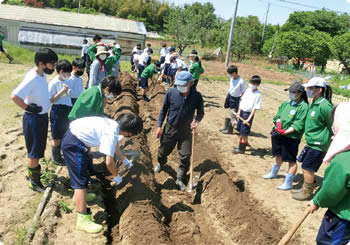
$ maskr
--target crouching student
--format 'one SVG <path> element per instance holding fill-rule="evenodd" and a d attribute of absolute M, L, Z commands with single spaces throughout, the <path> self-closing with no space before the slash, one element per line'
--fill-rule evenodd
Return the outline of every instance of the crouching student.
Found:
<path fill-rule="evenodd" d="M 39 160 L 44 157 L 48 130 L 48 111 L 50 107 L 50 102 L 46 74 L 52 74 L 54 71 L 55 65 L 58 59 L 57 54 L 49 48 L 40 48 L 35 54 L 34 60 L 35 62 L 35 67 L 28 72 L 23 80 L 12 93 L 11 98 L 15 103 L 16 105 L 25 110 L 23 117 L 23 131 L 28 157 L 28 162 L 26 176 L 29 182 L 29 187 L 35 191 L 42 192 L 45 190 L 40 180 L 41 172 L 41 168 L 39 164 Z"/>
<path fill-rule="evenodd" d="M 350 102 L 343 102 L 336 107 L 334 113 L 334 121 L 333 126 L 334 138 L 323 161 L 324 162 L 329 165 L 325 170 L 324 178 L 321 189 L 316 194 L 309 204 L 312 213 L 320 207 L 328 209 L 322 221 L 316 240 L 319 245 L 337 244 L 342 245 L 349 244 L 350 240 L 350 166 L 349 162 L 350 156 Z"/>
<path fill-rule="evenodd" d="M 309 98 L 312 98 L 312 103 L 309 108 L 305 123 L 305 135 L 306 145 L 299 156 L 297 160 L 302 163 L 302 167 L 304 178 L 304 183 L 301 189 L 292 190 L 292 198 L 300 201 L 309 199 L 313 196 L 313 192 L 316 186 L 315 179 L 315 174 L 320 167 L 331 142 L 332 130 L 331 131 L 332 121 L 330 116 L 333 108 L 331 103 L 332 93 L 331 87 L 327 86 L 325 79 L 318 77 L 314 77 L 305 84 L 304 85 L 307 89 L 307 94 Z"/>
<path fill-rule="evenodd" d="M 238 70 L 237 66 L 231 65 L 231 66 L 227 68 L 227 72 L 229 77 L 230 77 L 230 85 L 228 93 L 225 100 L 224 108 L 228 108 L 228 116 L 225 120 L 224 128 L 218 130 L 224 134 L 232 134 L 233 132 L 233 127 L 237 125 L 237 119 L 235 115 L 238 112 L 240 100 L 245 91 L 246 90 L 244 81 L 238 74 Z"/>
<path fill-rule="evenodd" d="M 74 105 L 77 99 L 83 91 L 83 82 L 82 75 L 84 74 L 85 64 L 84 60 L 80 58 L 76 58 L 72 63 L 72 72 L 68 82 L 71 86 L 71 93 L 70 93 L 72 105 Z"/>
<path fill-rule="evenodd" d="M 51 146 L 52 152 L 52 161 L 54 164 L 64 166 L 65 164 L 61 154 L 61 141 L 63 137 L 69 126 L 69 121 L 68 116 L 71 110 L 72 106 L 71 98 L 70 96 L 71 86 L 69 82 L 70 75 L 72 71 L 72 67 L 71 63 L 67 60 L 59 60 L 56 66 L 56 70 L 59 75 L 49 82 L 49 97 L 52 104 L 50 115 L 51 130 L 52 140 Z"/>
<path fill-rule="evenodd" d="M 69 174 L 71 186 L 74 190 L 74 198 L 78 217 L 76 224 L 76 229 L 91 233 L 98 233 L 103 229 L 102 225 L 96 223 L 92 221 L 92 216 L 90 211 L 87 207 L 87 203 L 86 199 L 89 176 L 88 171 L 90 160 L 88 147 L 99 147 L 99 152 L 106 154 L 106 165 L 110 173 L 114 176 L 113 180 L 118 184 L 122 181 L 122 177 L 118 175 L 114 158 L 114 154 L 123 162 L 124 168 L 129 169 L 134 165 L 123 155 L 118 144 L 118 136 L 130 137 L 139 134 L 143 128 L 143 123 L 141 118 L 134 114 L 130 113 L 128 114 L 122 114 L 116 121 L 103 117 L 88 117 L 80 118 L 72 122 L 62 140 L 62 150 L 67 166 Z"/>
<path fill-rule="evenodd" d="M 256 110 L 260 110 L 261 98 L 261 94 L 258 88 L 261 83 L 261 79 L 258 75 L 254 75 L 249 81 L 249 88 L 245 92 L 242 98 L 240 105 L 240 110 L 239 115 L 243 120 L 239 119 L 236 130 L 239 132 L 239 145 L 235 147 L 232 152 L 235 153 L 245 153 L 246 147 L 248 144 L 248 138 L 252 125 L 253 120 Z"/>
<path fill-rule="evenodd" d="M 296 81 L 288 88 L 290 100 L 283 102 L 280 106 L 276 115 L 273 120 L 274 126 L 271 134 L 272 148 L 272 153 L 275 158 L 275 161 L 269 174 L 264 175 L 264 179 L 269 179 L 276 178 L 279 170 L 283 162 L 289 162 L 289 168 L 284 183 L 276 188 L 283 190 L 290 190 L 292 187 L 293 180 L 297 171 L 296 157 L 298 152 L 299 144 L 304 132 L 305 121 L 308 111 L 308 101 L 306 92 L 301 82 Z"/>
<path fill-rule="evenodd" d="M 142 73 L 141 76 L 140 87 L 142 88 L 143 92 L 143 98 L 145 102 L 149 102 L 151 100 L 147 97 L 148 85 L 148 79 L 154 77 L 152 76 L 160 72 L 160 65 L 159 61 L 154 61 L 154 64 L 152 64 L 146 67 Z"/>

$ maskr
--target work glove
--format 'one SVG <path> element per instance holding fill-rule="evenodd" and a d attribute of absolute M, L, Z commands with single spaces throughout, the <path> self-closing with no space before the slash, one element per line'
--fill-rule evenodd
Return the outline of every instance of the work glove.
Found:
<path fill-rule="evenodd" d="M 285 135 L 286 130 L 280 128 L 276 128 L 276 132 L 277 132 L 282 135 Z"/>
<path fill-rule="evenodd" d="M 276 126 L 278 129 L 282 129 L 282 124 L 280 120 L 277 120 L 276 122 Z"/>
<path fill-rule="evenodd" d="M 123 165 L 125 169 L 129 169 L 133 167 L 133 165 L 131 161 L 125 158 L 123 162 Z"/>
<path fill-rule="evenodd" d="M 118 176 L 113 178 L 112 181 L 117 183 L 115 184 L 118 185 L 122 182 L 122 178 L 119 174 Z"/>
<path fill-rule="evenodd" d="M 42 111 L 42 107 L 40 106 L 35 105 L 37 104 L 32 103 L 28 105 L 27 106 L 25 110 L 28 112 L 30 112 L 36 114 L 40 113 Z"/>

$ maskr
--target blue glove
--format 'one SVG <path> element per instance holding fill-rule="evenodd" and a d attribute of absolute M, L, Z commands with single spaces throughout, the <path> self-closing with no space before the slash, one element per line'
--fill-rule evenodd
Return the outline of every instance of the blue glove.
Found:
<path fill-rule="evenodd" d="M 113 178 L 112 181 L 116 182 L 117 186 L 118 185 L 122 182 L 122 178 L 119 174 L 118 176 Z"/>
<path fill-rule="evenodd" d="M 133 167 L 133 166 L 132 162 L 125 158 L 123 162 L 123 165 L 125 169 L 129 169 Z"/>

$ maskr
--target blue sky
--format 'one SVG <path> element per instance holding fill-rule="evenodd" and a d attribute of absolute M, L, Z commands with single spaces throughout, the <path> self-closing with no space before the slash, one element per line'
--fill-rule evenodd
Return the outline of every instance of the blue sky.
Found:
<path fill-rule="evenodd" d="M 285 1 L 299 3 L 303 5 L 308 5 L 321 8 L 326 8 L 338 11 L 346 12 L 350 15 L 350 0 L 310 0 L 306 1 L 294 0 L 239 0 L 239 3 L 237 15 L 242 16 L 254 15 L 258 17 L 262 23 L 264 19 L 268 3 L 269 2 L 271 3 L 270 10 L 268 18 L 268 23 L 275 24 L 283 24 L 287 19 L 290 13 L 297 11 L 313 11 L 317 9 L 286 3 Z M 210 2 L 214 5 L 217 15 L 226 19 L 232 18 L 236 1 L 234 0 L 194 0 L 196 1 L 188 0 L 174 0 L 170 1 L 177 5 L 181 5 L 186 3 L 201 2 L 201 3 Z"/>

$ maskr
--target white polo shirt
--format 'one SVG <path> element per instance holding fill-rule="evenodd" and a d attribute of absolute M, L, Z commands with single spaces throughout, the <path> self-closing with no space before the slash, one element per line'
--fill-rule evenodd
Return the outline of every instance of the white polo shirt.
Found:
<path fill-rule="evenodd" d="M 119 128 L 118 123 L 114 120 L 104 117 L 93 116 L 91 117 L 87 117 L 79 118 L 71 122 L 69 128 L 72 134 L 78 138 L 81 141 L 88 147 L 99 147 L 99 152 L 112 157 L 114 156 L 115 152 L 116 145 L 118 144 Z"/>
<path fill-rule="evenodd" d="M 139 57 L 139 64 L 143 65 L 144 66 L 146 65 L 150 57 L 150 55 L 148 55 L 147 51 L 146 53 L 142 53 Z"/>
<path fill-rule="evenodd" d="M 63 87 L 63 84 L 65 84 L 69 87 L 68 88 L 72 90 L 72 86 L 71 83 L 67 82 L 70 80 L 63 81 L 59 80 L 57 75 L 55 78 L 51 80 L 48 87 L 49 87 L 49 97 L 50 99 L 54 97 Z M 65 93 L 54 102 L 53 104 L 58 105 L 63 105 L 72 106 L 71 99 L 71 97 Z"/>
<path fill-rule="evenodd" d="M 240 105 L 240 109 L 247 112 L 252 112 L 253 109 L 259 110 L 261 107 L 261 94 L 259 90 L 257 90 L 253 92 L 251 88 L 247 88 L 241 99 Z"/>
<path fill-rule="evenodd" d="M 170 59 L 172 55 L 171 53 L 167 53 L 165 58 L 165 62 L 166 64 L 170 64 Z"/>
<path fill-rule="evenodd" d="M 239 97 L 246 91 L 244 81 L 240 76 L 235 80 L 232 76 L 230 80 L 229 94 L 233 97 Z"/>
<path fill-rule="evenodd" d="M 176 59 L 177 67 L 180 68 L 181 66 L 182 69 L 186 69 L 187 67 L 186 63 L 181 59 L 179 58 Z"/>
<path fill-rule="evenodd" d="M 162 49 L 161 47 L 160 56 L 163 57 L 161 56 L 166 56 L 168 53 L 168 49 L 163 47 Z"/>
<path fill-rule="evenodd" d="M 76 77 L 72 72 L 71 76 L 67 82 L 69 85 L 70 83 L 71 91 L 71 98 L 78 98 L 83 91 L 83 81 L 82 77 Z"/>
<path fill-rule="evenodd" d="M 28 105 L 32 103 L 42 107 L 42 111 L 38 114 L 43 114 L 47 113 L 50 107 L 50 101 L 49 97 L 48 86 L 45 72 L 42 77 L 35 71 L 35 67 L 27 73 L 25 77 L 12 93 L 22 99 L 24 103 Z"/>

